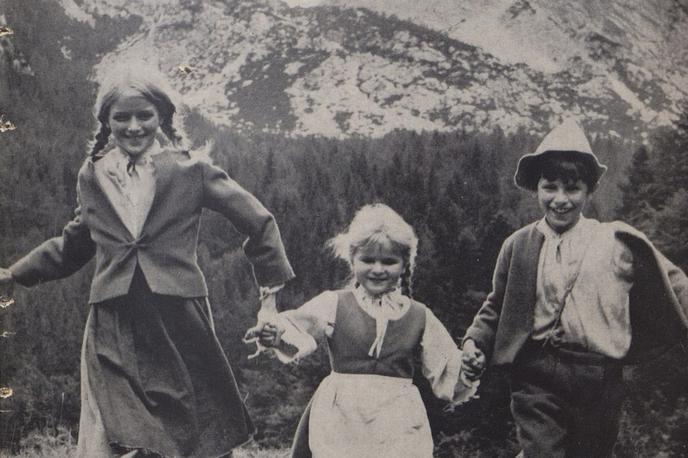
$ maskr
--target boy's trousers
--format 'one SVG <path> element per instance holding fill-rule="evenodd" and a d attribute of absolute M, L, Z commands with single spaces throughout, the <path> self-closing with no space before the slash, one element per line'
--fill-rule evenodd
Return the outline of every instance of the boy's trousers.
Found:
<path fill-rule="evenodd" d="M 558 348 L 549 345 L 543 346 L 543 342 L 530 341 L 524 346 L 513 365 L 511 411 L 517 426 L 518 436 L 525 458 L 585 457 L 589 458 L 610 457 L 618 434 L 622 401 L 624 397 L 622 376 L 623 368 L 621 363 L 598 354 Z"/>

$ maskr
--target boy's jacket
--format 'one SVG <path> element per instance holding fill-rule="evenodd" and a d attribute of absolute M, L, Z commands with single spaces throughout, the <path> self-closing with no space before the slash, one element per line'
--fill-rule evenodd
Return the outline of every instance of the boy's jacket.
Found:
<path fill-rule="evenodd" d="M 534 308 L 536 301 L 536 283 L 539 255 L 545 237 L 536 228 L 536 224 L 532 223 L 512 234 L 503 244 L 495 267 L 492 289 L 466 333 L 464 340 L 473 339 L 478 347 L 486 354 L 492 365 L 512 364 L 519 351 L 530 336 L 533 326 Z M 629 302 L 632 334 L 631 347 L 624 361 L 634 362 L 663 348 L 679 343 L 684 343 L 688 334 L 688 279 L 684 273 L 661 254 L 643 234 L 625 223 L 613 222 L 616 237 L 629 246 L 633 254 L 634 264 L 634 284 L 630 292 Z"/>
<path fill-rule="evenodd" d="M 65 277 L 77 271 L 95 255 L 96 261 L 89 302 L 94 303 L 127 294 L 136 266 L 140 267 L 153 293 L 186 297 L 207 296 L 207 286 L 197 263 L 197 246 L 201 212 L 204 207 L 215 210 L 227 217 L 240 232 L 248 236 L 243 248 L 253 266 L 256 279 L 260 285 L 276 285 L 291 279 L 294 275 L 286 257 L 278 228 L 273 217 L 254 196 L 241 187 L 222 170 L 210 164 L 209 160 L 191 158 L 187 151 L 166 150 L 152 157 L 155 171 L 156 188 L 153 203 L 138 237 L 133 237 L 120 218 L 101 186 L 95 173 L 98 162 L 88 158 L 79 171 L 77 188 L 79 200 L 74 219 L 65 226 L 61 236 L 47 240 L 9 268 L 18 284 L 29 286 L 41 282 Z"/>

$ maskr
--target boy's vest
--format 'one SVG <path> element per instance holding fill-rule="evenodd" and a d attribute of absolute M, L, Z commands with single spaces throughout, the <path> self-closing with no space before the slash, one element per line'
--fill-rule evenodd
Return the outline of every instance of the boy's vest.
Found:
<path fill-rule="evenodd" d="M 400 319 L 389 321 L 379 359 L 368 355 L 369 350 L 376 337 L 376 321 L 359 306 L 352 291 L 337 291 L 338 297 L 335 326 L 333 334 L 328 340 L 331 366 L 333 371 L 341 373 L 372 374 L 396 377 L 412 378 L 414 371 L 413 359 L 419 350 L 425 326 L 425 311 L 424 306 L 412 300 L 410 308 Z"/>
<path fill-rule="evenodd" d="M 488 356 L 492 365 L 510 365 L 524 344 L 530 337 L 533 327 L 533 311 L 536 299 L 537 265 L 544 238 L 533 223 L 518 230 L 504 242 L 497 263 L 493 280 L 493 290 L 489 295 L 467 331 L 464 339 L 472 339 Z M 624 223 L 613 222 L 614 234 L 632 250 L 634 262 L 634 285 L 629 294 L 629 306 L 632 334 L 631 347 L 623 362 L 631 363 L 645 360 L 677 343 L 686 344 L 688 329 L 688 279 L 684 273 L 658 252 L 643 234 Z"/>

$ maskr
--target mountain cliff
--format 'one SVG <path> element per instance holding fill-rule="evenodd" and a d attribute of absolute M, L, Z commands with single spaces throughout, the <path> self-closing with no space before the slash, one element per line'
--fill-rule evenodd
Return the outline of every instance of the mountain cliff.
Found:
<path fill-rule="evenodd" d="M 292 135 L 315 134 L 336 137 L 356 135 L 380 136 L 396 128 L 419 130 L 490 130 L 497 126 L 508 132 L 522 127 L 531 132 L 542 132 L 565 115 L 579 116 L 591 131 L 640 140 L 650 128 L 669 123 L 688 89 L 687 63 L 688 7 L 679 1 L 655 0 L 631 2 L 516 0 L 500 0 L 456 2 L 448 0 L 327 0 L 315 7 L 297 9 L 277 0 L 174 1 L 168 0 L 59 0 L 65 12 L 74 20 L 95 28 L 98 18 L 138 18 L 140 27 L 117 42 L 116 49 L 101 56 L 93 74 L 101 76 L 123 62 L 141 59 L 160 66 L 189 104 L 215 122 L 246 131 L 277 131 Z M 62 49 L 65 59 L 75 58 L 67 43 Z"/>

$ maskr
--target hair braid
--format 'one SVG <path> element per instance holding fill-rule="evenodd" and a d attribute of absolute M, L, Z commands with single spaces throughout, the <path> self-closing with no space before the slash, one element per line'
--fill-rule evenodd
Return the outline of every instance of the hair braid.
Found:
<path fill-rule="evenodd" d="M 183 138 L 177 131 L 172 124 L 172 116 L 163 119 L 160 125 L 161 130 L 173 144 L 177 144 L 182 142 Z"/>
<path fill-rule="evenodd" d="M 401 276 L 401 293 L 412 299 L 412 269 L 408 262 L 409 261 L 405 261 L 406 266 Z"/>
<path fill-rule="evenodd" d="M 95 136 L 95 142 L 91 150 L 90 155 L 91 157 L 95 157 L 108 143 L 111 130 L 106 123 L 101 122 L 101 125 L 99 130 Z"/>

